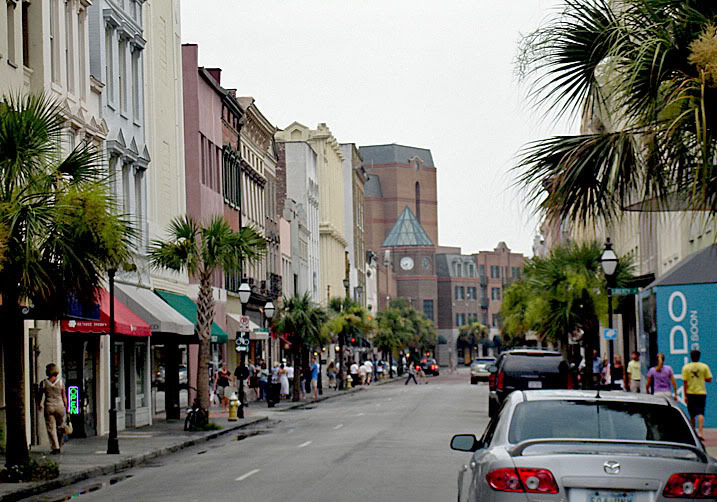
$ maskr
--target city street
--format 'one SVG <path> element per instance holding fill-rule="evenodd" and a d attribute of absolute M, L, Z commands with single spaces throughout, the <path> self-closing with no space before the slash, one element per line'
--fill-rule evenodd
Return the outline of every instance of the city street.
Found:
<path fill-rule="evenodd" d="M 486 409 L 487 385 L 469 385 L 467 368 L 460 368 L 459 374 L 428 378 L 428 384 L 404 386 L 403 381 L 370 388 L 366 391 L 320 403 L 314 407 L 270 414 L 270 421 L 242 431 L 239 442 L 235 433 L 156 460 L 149 464 L 111 476 L 88 481 L 31 499 L 38 501 L 63 500 L 84 491 L 79 500 L 180 500 L 351 501 L 382 500 L 452 500 L 455 496 L 457 470 L 468 455 L 449 450 L 449 440 L 455 432 L 482 433 L 488 419 Z"/>

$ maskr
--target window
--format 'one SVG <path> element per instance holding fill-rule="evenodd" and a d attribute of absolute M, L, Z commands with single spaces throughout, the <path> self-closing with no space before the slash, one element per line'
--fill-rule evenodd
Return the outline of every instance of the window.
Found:
<path fill-rule="evenodd" d="M 491 299 L 494 300 L 500 300 L 501 298 L 501 292 L 500 288 L 491 288 Z"/>
<path fill-rule="evenodd" d="M 512 267 L 511 270 L 511 275 L 512 279 L 516 280 L 520 280 L 521 276 L 521 269 L 518 267 Z"/>
<path fill-rule="evenodd" d="M 29 2 L 25 1 L 22 4 L 22 39 L 23 61 L 23 65 L 29 68 L 30 66 L 30 60 L 29 29 Z"/>
<path fill-rule="evenodd" d="M 416 181 L 415 186 L 415 201 L 416 213 L 416 217 L 419 222 L 421 221 L 421 194 L 420 183 Z M 416 161 L 417 168 L 418 170 L 418 161 Z"/>
<path fill-rule="evenodd" d="M 8 62 L 14 62 L 16 57 L 15 50 L 16 52 L 15 43 L 15 3 L 12 1 L 8 2 L 6 7 L 7 17 L 7 33 L 8 55 Z"/>
<path fill-rule="evenodd" d="M 73 28 L 73 23 L 72 2 L 66 2 L 65 7 L 65 44 L 66 82 L 68 91 L 74 92 L 74 68 L 73 47 L 74 43 Z"/>
<path fill-rule="evenodd" d="M 140 55 L 139 50 L 132 50 L 132 96 L 134 120 L 137 122 L 141 122 L 140 97 L 140 70 L 139 59 Z"/>
<path fill-rule="evenodd" d="M 118 77 L 119 91 L 119 97 L 120 111 L 126 111 L 127 102 L 126 87 L 126 42 L 121 40 L 119 44 L 119 73 Z"/>
<path fill-rule="evenodd" d="M 488 314 L 486 313 L 482 313 L 481 316 L 481 324 L 483 324 L 485 326 L 489 325 L 488 324 Z"/>
<path fill-rule="evenodd" d="M 427 299 L 423 301 L 423 312 L 426 318 L 430 320 L 434 320 L 434 303 L 432 299 Z"/>
<path fill-rule="evenodd" d="M 79 65 L 78 80 L 79 94 L 82 99 L 86 99 L 87 82 L 86 69 L 86 54 L 85 31 L 85 12 L 80 12 L 77 16 L 78 27 L 77 31 L 78 39 L 77 49 Z"/>
<path fill-rule="evenodd" d="M 479 274 L 483 276 L 485 275 L 485 265 L 479 265 Z"/>
<path fill-rule="evenodd" d="M 487 298 L 487 287 L 485 286 L 481 286 L 481 299 L 483 299 Z"/>
<path fill-rule="evenodd" d="M 58 42 L 56 37 L 57 33 L 57 0 L 50 0 L 49 4 L 50 8 L 49 33 L 50 55 L 51 60 L 50 63 L 51 77 L 53 82 L 59 82 L 58 53 Z"/>
<path fill-rule="evenodd" d="M 113 60 L 112 31 L 110 27 L 106 27 L 105 36 L 105 76 L 108 93 L 108 100 L 110 103 L 114 101 L 114 83 Z"/>
<path fill-rule="evenodd" d="M 492 317 L 492 327 L 500 327 L 500 314 L 493 314 Z"/>
<path fill-rule="evenodd" d="M 459 263 L 457 263 L 456 266 L 456 277 L 462 277 L 462 265 Z"/>
<path fill-rule="evenodd" d="M 498 266 L 491 266 L 490 269 L 491 270 L 490 274 L 491 278 L 500 278 L 501 276 L 500 271 L 500 267 Z"/>
<path fill-rule="evenodd" d="M 476 287 L 467 287 L 467 299 L 472 300 L 473 300 L 477 299 L 476 292 Z"/>
<path fill-rule="evenodd" d="M 455 289 L 455 299 L 458 300 L 464 300 L 465 298 L 465 291 L 463 286 L 456 286 Z"/>
<path fill-rule="evenodd" d="M 135 172 L 135 204 L 136 222 L 138 231 L 137 234 L 137 246 L 140 250 L 145 242 L 144 227 L 144 220 L 145 216 L 144 211 L 144 171 L 138 168 Z"/>
<path fill-rule="evenodd" d="M 456 316 L 456 326 L 462 326 L 466 325 L 466 314 L 464 313 L 457 313 Z"/>

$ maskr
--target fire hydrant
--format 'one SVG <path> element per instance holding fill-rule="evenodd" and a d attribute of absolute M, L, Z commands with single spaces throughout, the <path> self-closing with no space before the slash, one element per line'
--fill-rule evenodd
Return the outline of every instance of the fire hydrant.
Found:
<path fill-rule="evenodd" d="M 232 393 L 229 402 L 229 414 L 228 421 L 237 421 L 238 417 L 237 415 L 238 409 L 241 404 L 236 394 L 237 393 Z"/>
<path fill-rule="evenodd" d="M 352 386 L 352 376 L 349 374 L 346 379 L 346 389 L 350 389 Z"/>

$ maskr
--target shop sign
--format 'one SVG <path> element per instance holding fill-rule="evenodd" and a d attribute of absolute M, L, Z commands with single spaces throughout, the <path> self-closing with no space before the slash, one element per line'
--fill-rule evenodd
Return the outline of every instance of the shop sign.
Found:
<path fill-rule="evenodd" d="M 70 415 L 76 415 L 80 414 L 80 392 L 78 386 L 68 386 L 68 411 Z"/>
<path fill-rule="evenodd" d="M 681 368 L 690 361 L 690 350 L 701 350 L 701 361 L 709 365 L 713 372 L 717 370 L 717 337 L 709 336 L 717 331 L 717 304 L 714 300 L 717 296 L 717 284 L 690 284 L 688 285 L 666 286 L 657 286 L 657 317 L 658 351 L 666 355 L 665 364 L 672 366 L 678 385 L 678 390 L 681 400 L 684 401 L 684 392 L 681 382 Z M 717 400 L 707 399 L 706 426 L 711 427 L 717 426 Z"/>

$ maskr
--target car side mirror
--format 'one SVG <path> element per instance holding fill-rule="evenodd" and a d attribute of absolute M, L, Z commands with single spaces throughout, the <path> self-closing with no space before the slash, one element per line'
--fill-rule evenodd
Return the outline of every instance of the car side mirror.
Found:
<path fill-rule="evenodd" d="M 475 435 L 471 434 L 459 434 L 454 436 L 451 441 L 451 449 L 459 451 L 472 452 L 479 450 L 482 446 L 481 442 L 477 439 Z"/>
<path fill-rule="evenodd" d="M 494 373 L 493 374 L 498 372 L 498 369 L 496 365 L 491 365 L 488 369 L 490 373 Z"/>

